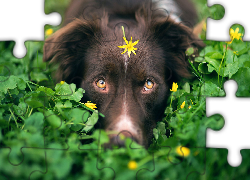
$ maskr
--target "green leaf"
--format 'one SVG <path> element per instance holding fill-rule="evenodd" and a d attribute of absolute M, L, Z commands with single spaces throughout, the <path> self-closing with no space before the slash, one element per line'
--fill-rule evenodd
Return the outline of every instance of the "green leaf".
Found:
<path fill-rule="evenodd" d="M 223 55 L 221 53 L 217 52 L 209 52 L 204 56 L 206 56 L 212 59 L 216 59 L 219 60 L 223 58 Z"/>
<path fill-rule="evenodd" d="M 36 132 L 37 131 L 42 131 L 44 127 L 43 125 L 44 115 L 40 112 L 36 112 L 33 114 L 25 120 L 25 125 L 24 129 L 26 129 L 32 131 Z M 35 128 L 36 131 L 34 131 L 33 127 L 34 128 Z"/>
<path fill-rule="evenodd" d="M 204 62 L 205 61 L 204 57 L 199 57 L 201 56 L 197 57 L 193 60 L 196 62 Z"/>
<path fill-rule="evenodd" d="M 4 92 L 4 94 L 6 94 L 8 89 L 15 89 L 17 87 L 17 83 L 20 82 L 19 78 L 15 76 L 11 75 L 9 78 L 3 77 L 5 76 L 0 76 L 0 84 L 1 82 L 0 88 L 0 92 Z M 23 85 L 19 85 L 22 87 L 23 87 Z"/>
<path fill-rule="evenodd" d="M 176 117 L 171 117 L 169 123 L 170 126 L 174 128 L 178 128 L 179 119 Z"/>
<path fill-rule="evenodd" d="M 212 97 L 219 96 L 225 96 L 225 92 L 221 89 L 215 84 L 211 82 L 207 82 L 203 84 L 201 88 L 201 95 Z"/>
<path fill-rule="evenodd" d="M 247 47 L 244 48 L 237 52 L 238 57 L 239 56 L 248 52 L 249 48 Z"/>
<path fill-rule="evenodd" d="M 217 72 L 219 71 L 220 63 L 220 61 L 215 59 L 212 59 L 208 57 L 205 57 L 205 61 L 214 67 Z"/>
<path fill-rule="evenodd" d="M 238 60 L 235 60 L 235 62 L 228 64 L 227 65 L 225 68 L 224 74 L 224 78 L 225 77 L 229 76 L 230 79 L 234 73 L 235 74 L 238 70 L 239 69 L 239 65 Z"/>
<path fill-rule="evenodd" d="M 14 112 L 18 115 L 24 115 L 26 111 L 27 105 L 26 103 L 22 102 L 21 102 L 17 105 L 19 106 L 13 105 Z"/>
<path fill-rule="evenodd" d="M 216 69 L 212 66 L 213 65 L 207 64 L 208 69 L 208 73 L 209 71 L 210 73 L 214 70 Z"/>
<path fill-rule="evenodd" d="M 190 93 L 190 86 L 188 82 L 186 82 L 183 87 L 184 91 L 187 91 L 185 92 Z"/>
<path fill-rule="evenodd" d="M 64 108 L 72 108 L 72 104 L 68 99 L 64 104 L 61 102 L 60 101 L 56 102 L 55 107 Z"/>
<path fill-rule="evenodd" d="M 57 84 L 55 88 L 57 96 L 58 94 L 61 99 L 66 99 L 73 100 L 77 102 L 79 102 L 83 96 L 84 90 L 81 88 L 80 88 L 76 91 L 75 92 L 76 88 L 76 85 L 74 84 L 70 84 L 70 85 L 65 82 L 63 84 L 59 83 Z"/>
<path fill-rule="evenodd" d="M 236 93 L 236 96 L 250 96 L 250 85 L 249 81 L 250 77 L 250 69 L 248 68 L 240 68 L 237 73 L 232 76 L 232 80 L 233 79 L 237 82 L 238 86 L 238 89 Z"/>
<path fill-rule="evenodd" d="M 239 69 L 241 67 L 245 67 L 245 63 L 250 61 L 250 55 L 246 54 L 241 55 L 238 59 L 239 63 Z"/>
<path fill-rule="evenodd" d="M 64 103 L 64 107 L 67 108 L 72 108 L 72 103 L 68 100 Z"/>
<path fill-rule="evenodd" d="M 33 72 L 33 70 L 30 74 L 31 80 L 38 81 L 36 82 L 46 81 L 49 79 L 47 77 L 44 73 L 40 72 Z"/>
<path fill-rule="evenodd" d="M 66 113 L 65 114 L 70 121 L 70 122 L 75 123 L 71 125 L 71 129 L 74 131 L 78 131 L 84 127 L 84 125 L 81 125 L 86 122 L 88 117 L 89 117 L 89 112 L 87 110 L 83 110 L 78 108 L 75 108 Z M 83 123 L 81 124 L 78 123 Z"/>
<path fill-rule="evenodd" d="M 17 86 L 19 90 L 25 90 L 26 86 L 26 82 L 22 79 L 20 77 L 17 81 Z"/>
<path fill-rule="evenodd" d="M 92 129 L 97 122 L 98 120 L 98 112 L 99 111 L 95 110 L 90 117 L 89 116 L 87 123 L 86 121 L 86 126 L 82 129 L 86 132 L 87 132 Z"/>
<path fill-rule="evenodd" d="M 211 65 L 206 63 L 205 61 L 204 63 L 200 63 L 198 67 L 198 69 L 201 73 L 205 74 L 209 74 L 212 73 L 208 71 L 208 65 L 210 65 L 211 67 Z"/>
<path fill-rule="evenodd" d="M 158 131 L 155 127 L 153 130 L 153 134 L 156 140 L 158 139 L 159 133 L 158 135 Z"/>
<path fill-rule="evenodd" d="M 169 107 L 166 108 L 164 113 L 166 114 L 171 113 L 173 112 L 173 108 Z"/>
<path fill-rule="evenodd" d="M 191 47 L 187 49 L 185 53 L 186 53 L 187 56 L 189 56 L 193 54 L 194 53 L 194 49 L 195 48 Z"/>
<path fill-rule="evenodd" d="M 211 46 L 206 46 L 205 48 L 201 50 L 200 55 L 200 56 L 204 56 L 208 53 L 213 52 L 215 51 L 213 47 Z"/>
<path fill-rule="evenodd" d="M 41 91 L 46 93 L 47 95 L 52 96 L 56 93 L 50 88 L 45 87 L 43 86 L 39 86 L 36 91 Z"/>
<path fill-rule="evenodd" d="M 225 59 L 227 64 L 235 62 L 234 61 L 234 57 L 236 57 L 236 58 L 238 57 L 234 55 L 233 51 L 229 49 L 226 54 L 226 58 Z"/>
<path fill-rule="evenodd" d="M 34 92 L 34 91 L 30 93 L 25 96 L 25 103 L 26 103 L 33 108 L 36 108 L 46 106 L 48 105 L 48 99 L 47 95 L 43 92 Z"/>
<path fill-rule="evenodd" d="M 45 115 L 47 122 L 54 128 L 59 128 L 62 124 L 62 122 L 60 118 L 56 115 L 55 115 L 53 111 L 49 110 L 47 111 L 45 111 L 44 115 Z"/>
<path fill-rule="evenodd" d="M 162 135 L 165 135 L 166 134 L 165 123 L 161 122 L 158 122 L 157 127 L 158 132 Z"/>

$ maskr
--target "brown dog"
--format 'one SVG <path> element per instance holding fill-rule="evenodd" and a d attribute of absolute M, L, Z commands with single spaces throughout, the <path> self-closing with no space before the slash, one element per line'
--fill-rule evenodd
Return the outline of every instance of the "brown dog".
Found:
<path fill-rule="evenodd" d="M 145 0 L 95 0 L 73 0 L 70 5 L 65 17 L 64 26 L 53 35 L 46 40 L 44 47 L 44 61 L 52 60 L 52 62 L 59 63 L 59 68 L 56 76 L 58 81 L 64 80 L 69 83 L 75 83 L 78 87 L 82 87 L 86 92 L 82 101 L 86 102 L 88 100 L 97 104 L 98 110 L 106 116 L 100 119 L 100 128 L 104 128 L 107 131 L 113 131 L 122 132 L 126 136 L 132 136 L 134 140 L 143 145 L 148 146 L 152 137 L 152 130 L 156 126 L 156 122 L 162 119 L 168 96 L 172 83 L 184 78 L 189 78 L 188 64 L 186 60 L 185 51 L 189 46 L 200 47 L 204 45 L 192 32 L 192 28 L 196 22 L 197 18 L 193 5 L 187 0 L 153 0 L 153 2 Z M 134 46 L 136 55 L 133 52 L 129 57 L 128 53 L 120 54 L 125 50 L 117 47 L 125 44 L 123 32 L 121 26 L 125 26 L 125 34 L 128 41 L 133 37 L 133 42 L 138 39 L 140 41 Z M 116 135 L 110 135 L 111 143 L 117 143 L 115 140 Z"/>

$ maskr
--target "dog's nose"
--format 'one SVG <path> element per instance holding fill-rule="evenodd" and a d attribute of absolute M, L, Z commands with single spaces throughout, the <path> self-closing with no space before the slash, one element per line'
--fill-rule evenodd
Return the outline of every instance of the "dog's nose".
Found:
<path fill-rule="evenodd" d="M 138 140 L 134 137 L 133 136 L 129 131 L 123 131 L 117 134 L 115 134 L 109 135 L 110 141 L 109 143 L 105 144 L 105 147 L 108 148 L 112 148 L 113 146 L 124 147 L 125 147 L 125 140 L 126 138 L 130 138 L 131 139 L 131 143 L 134 142 L 138 143 Z"/>

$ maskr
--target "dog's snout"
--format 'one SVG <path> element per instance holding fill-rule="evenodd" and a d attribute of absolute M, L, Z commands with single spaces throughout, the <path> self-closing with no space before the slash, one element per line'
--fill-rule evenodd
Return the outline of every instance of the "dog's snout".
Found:
<path fill-rule="evenodd" d="M 129 131 L 121 131 L 120 133 L 116 134 L 109 135 L 110 141 L 109 143 L 105 144 L 105 147 L 108 148 L 112 148 L 112 146 L 125 147 L 125 140 L 126 138 L 130 138 L 131 139 L 131 143 L 134 142 L 138 143 L 138 142 L 137 138 L 132 135 Z"/>

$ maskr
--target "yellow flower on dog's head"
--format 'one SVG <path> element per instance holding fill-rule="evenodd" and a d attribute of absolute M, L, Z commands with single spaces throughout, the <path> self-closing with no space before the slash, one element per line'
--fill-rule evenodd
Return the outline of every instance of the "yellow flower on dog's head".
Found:
<path fill-rule="evenodd" d="M 96 104 L 90 102 L 92 101 L 87 101 L 87 103 L 84 103 L 85 106 L 93 110 L 95 110 L 96 107 L 97 109 Z"/>
<path fill-rule="evenodd" d="M 136 56 L 135 50 L 136 50 L 138 49 L 133 47 L 140 41 L 138 40 L 133 43 L 132 42 L 132 36 L 131 39 L 129 42 L 126 40 L 126 37 L 123 37 L 124 41 L 125 41 L 126 45 L 120 46 L 117 47 L 121 48 L 125 48 L 124 52 L 120 53 L 123 54 L 127 51 L 128 51 L 128 56 L 130 57 L 131 52 L 133 52 Z"/>
<path fill-rule="evenodd" d="M 175 92 L 176 92 L 178 87 L 177 83 L 173 82 L 172 87 L 173 88 L 169 90 Z"/>
<path fill-rule="evenodd" d="M 128 51 L 128 55 L 130 59 L 130 55 L 132 51 L 136 56 L 135 50 L 136 50 L 138 49 L 133 47 L 140 41 L 138 40 L 133 43 L 132 42 L 132 38 L 131 36 L 131 40 L 128 42 L 125 36 L 125 33 L 124 28 L 122 25 L 123 36 L 124 42 L 125 40 L 126 45 L 120 46 L 117 47 L 121 48 L 125 48 L 124 52 L 120 53 L 123 54 L 127 51 Z"/>

